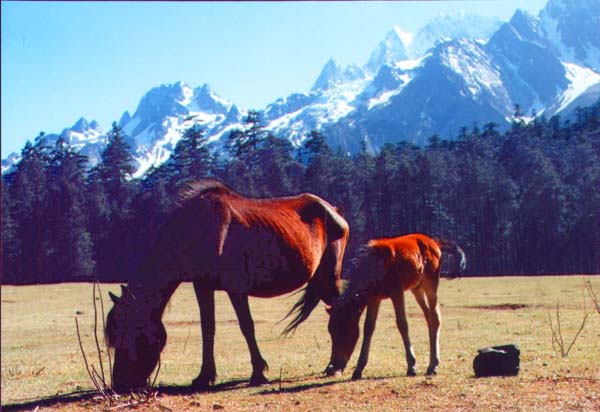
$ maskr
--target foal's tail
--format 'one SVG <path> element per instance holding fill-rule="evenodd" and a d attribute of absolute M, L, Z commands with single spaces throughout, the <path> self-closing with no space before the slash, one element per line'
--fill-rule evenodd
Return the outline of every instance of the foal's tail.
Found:
<path fill-rule="evenodd" d="M 459 277 L 463 273 L 466 268 L 467 263 L 465 254 L 463 250 L 460 246 L 453 242 L 449 240 L 441 238 L 433 238 L 439 246 L 443 253 L 449 254 L 453 256 L 452 262 L 454 263 L 452 269 L 448 272 L 443 272 L 444 277 L 452 278 Z"/>

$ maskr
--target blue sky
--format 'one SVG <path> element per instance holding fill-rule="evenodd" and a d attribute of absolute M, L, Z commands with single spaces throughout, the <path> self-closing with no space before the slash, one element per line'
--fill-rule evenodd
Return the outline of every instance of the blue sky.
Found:
<path fill-rule="evenodd" d="M 440 14 L 464 10 L 508 20 L 518 7 L 536 14 L 547 0 L 473 1 L 318 2 L 177 2 L 173 3 L 49 2 L 1 2 L 1 116 L 2 158 L 14 151 L 19 152 L 28 138 L 32 140 L 39 132 L 56 133 L 73 124 L 81 117 L 97 121 L 106 129 L 128 109 L 132 116 L 141 98 L 153 87 L 182 80 L 194 87 L 207 83 L 218 94 L 244 108 L 261 109 L 274 100 L 294 92 L 308 92 L 328 58 L 334 57 L 342 64 L 364 64 L 377 45 L 395 24 L 408 32 L 414 32 Z"/>

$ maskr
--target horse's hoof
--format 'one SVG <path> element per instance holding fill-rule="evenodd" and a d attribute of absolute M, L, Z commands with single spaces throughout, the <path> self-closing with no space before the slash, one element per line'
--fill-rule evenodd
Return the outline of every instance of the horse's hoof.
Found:
<path fill-rule="evenodd" d="M 255 387 L 265 385 L 270 383 L 268 379 L 263 375 L 259 375 L 261 376 L 252 376 L 249 383 L 250 386 Z"/>
<path fill-rule="evenodd" d="M 354 381 L 362 379 L 362 373 L 358 373 L 354 372 L 351 379 Z"/>
<path fill-rule="evenodd" d="M 329 377 L 337 377 L 337 378 L 341 377 L 343 370 L 344 369 L 337 369 L 331 364 L 325 369 L 324 373 Z"/>
<path fill-rule="evenodd" d="M 215 384 L 215 378 L 203 377 L 204 376 L 199 376 L 193 380 L 191 386 L 193 389 L 201 391 L 205 390 L 209 390 L 211 386 Z"/>
<path fill-rule="evenodd" d="M 417 376 L 416 370 L 413 368 L 409 368 L 407 371 L 407 375 L 408 377 L 412 377 Z"/>
<path fill-rule="evenodd" d="M 428 368 L 427 372 L 426 373 L 427 376 L 432 376 L 437 375 L 437 368 Z"/>

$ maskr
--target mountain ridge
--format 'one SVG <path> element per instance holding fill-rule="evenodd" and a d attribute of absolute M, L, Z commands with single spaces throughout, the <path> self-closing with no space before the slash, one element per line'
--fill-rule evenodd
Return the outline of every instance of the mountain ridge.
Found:
<path fill-rule="evenodd" d="M 501 128 L 509 126 L 515 105 L 519 105 L 525 113 L 534 112 L 548 116 L 573 112 L 575 102 L 593 102 L 600 86 L 600 23 L 600 9 L 593 1 L 549 0 L 536 18 L 518 9 L 507 23 L 490 19 L 480 28 L 471 28 L 473 17 L 466 13 L 438 18 L 413 35 L 395 26 L 377 46 L 364 66 L 351 65 L 343 67 L 333 58 L 327 61 L 310 91 L 279 98 L 259 111 L 264 127 L 277 136 L 289 139 L 296 146 L 300 145 L 310 130 L 322 130 L 331 145 L 352 153 L 358 151 L 366 141 L 369 150 L 378 151 L 385 143 L 405 140 L 423 145 L 432 134 L 451 138 L 461 127 L 479 123 L 496 122 Z M 118 122 L 129 139 L 138 169 L 133 177 L 141 177 L 150 167 L 159 165 L 169 157 L 185 129 L 195 124 L 205 129 L 210 144 L 220 145 L 232 129 L 244 127 L 244 117 L 248 112 L 212 91 L 209 85 L 193 87 L 182 81 L 152 88 L 142 98 L 133 115 L 125 111 Z M 97 163 L 106 137 L 100 125 L 82 118 L 59 134 L 46 135 L 50 142 L 61 136 L 90 158 L 90 164 Z M 19 159 L 12 155 L 1 162 L 3 174 Z M 467 33 L 467 37 L 448 38 L 450 28 L 457 33 Z M 465 27 L 452 27 L 462 17 Z M 439 38 L 435 40 L 426 36 L 436 32 Z"/>

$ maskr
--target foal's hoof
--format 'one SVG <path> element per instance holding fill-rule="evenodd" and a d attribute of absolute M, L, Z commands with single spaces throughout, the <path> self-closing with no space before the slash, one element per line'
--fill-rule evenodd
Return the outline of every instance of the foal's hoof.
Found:
<path fill-rule="evenodd" d="M 263 375 L 258 375 L 254 376 L 254 374 L 250 379 L 249 385 L 253 387 L 255 387 L 265 385 L 270 383 L 268 379 Z"/>
<path fill-rule="evenodd" d="M 417 376 L 416 370 L 413 368 L 409 368 L 407 371 L 407 376 L 409 377 L 413 377 Z"/>
<path fill-rule="evenodd" d="M 362 373 L 360 373 L 354 372 L 351 379 L 354 381 L 362 379 Z"/>

